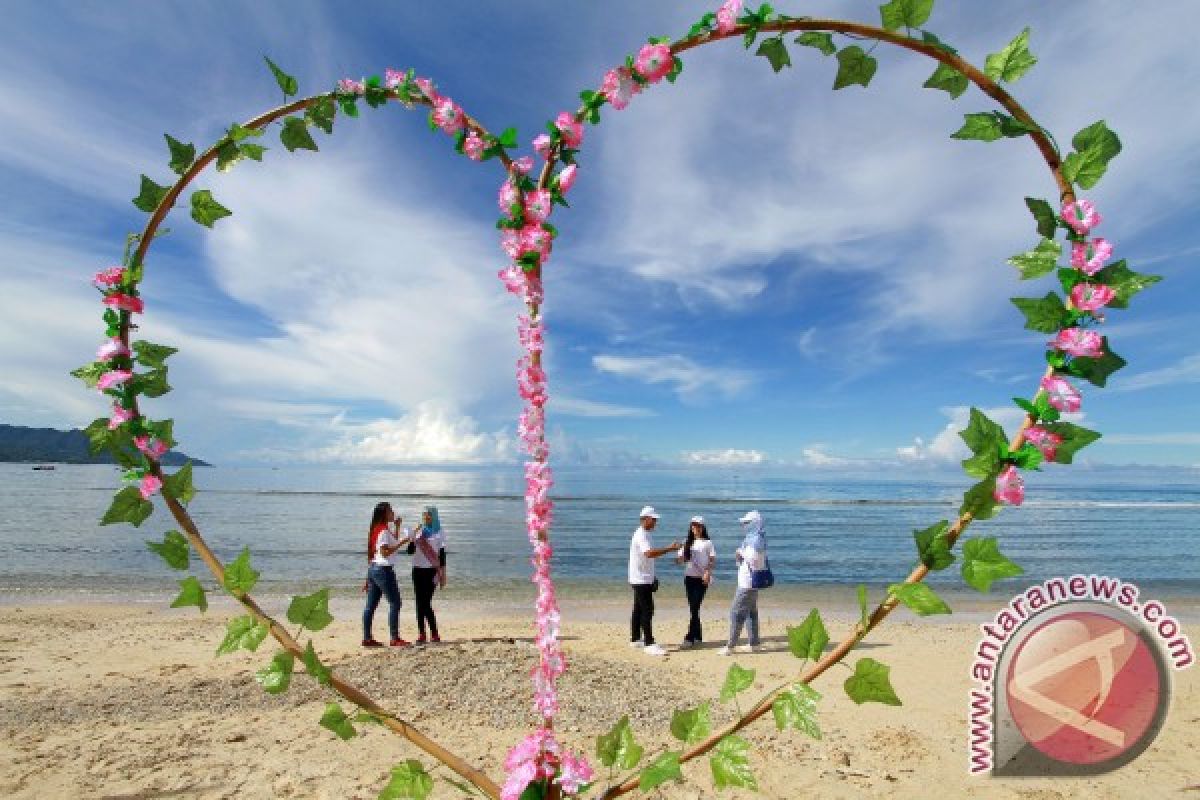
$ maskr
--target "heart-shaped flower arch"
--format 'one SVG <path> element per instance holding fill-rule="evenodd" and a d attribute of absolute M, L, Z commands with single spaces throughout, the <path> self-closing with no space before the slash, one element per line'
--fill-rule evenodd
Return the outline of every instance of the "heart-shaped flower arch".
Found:
<path fill-rule="evenodd" d="M 1030 329 L 1055 335 L 1048 345 L 1046 371 L 1032 400 L 1015 399 L 1027 416 L 1011 441 L 1001 427 L 974 408 L 963 437 L 974 454 L 963 467 L 980 480 L 965 493 L 958 517 L 915 533 L 919 564 L 870 613 L 860 588 L 861 619 L 836 647 L 824 653 L 829 636 L 817 610 L 788 634 L 793 653 L 811 664 L 795 682 L 769 693 L 725 729 L 711 732 L 706 706 L 686 712 L 676 733 L 688 747 L 605 789 L 605 798 L 655 786 L 679 774 L 679 764 L 712 750 L 717 785 L 754 785 L 745 760 L 746 743 L 732 734 L 772 710 L 778 724 L 814 733 L 817 693 L 808 685 L 844 657 L 901 602 L 919 614 L 946 613 L 950 608 L 921 581 L 954 561 L 953 545 L 970 523 L 1024 499 L 1020 469 L 1036 469 L 1043 460 L 1069 464 L 1074 453 L 1100 436 L 1059 418 L 1080 408 L 1080 394 L 1068 378 L 1081 378 L 1099 386 L 1124 363 L 1095 329 L 1105 307 L 1124 308 L 1133 295 L 1159 278 L 1131 272 L 1121 261 L 1105 266 L 1113 250 L 1104 239 L 1089 237 L 1101 218 L 1087 201 L 1076 201 L 1073 185 L 1093 187 L 1121 146 L 1102 121 L 1078 132 L 1065 159 L 1044 129 L 999 85 L 1019 79 L 1035 63 L 1025 30 L 978 70 L 923 27 L 933 0 L 893 0 L 881 8 L 883 28 L 847 21 L 779 16 L 768 5 L 743 13 L 740 0 L 729 0 L 677 41 L 655 39 L 606 74 L 598 91 L 584 91 L 580 110 L 560 113 L 532 143 L 545 162 L 535 180 L 532 158 L 511 159 L 515 130 L 496 137 L 426 80 L 388 69 L 383 78 L 340 81 L 336 90 L 279 107 L 231 129 L 197 159 L 194 147 L 166 137 L 178 182 L 166 188 L 143 176 L 137 207 L 153 214 L 142 233 L 129 238 L 123 264 L 96 274 L 106 310 L 107 339 L 94 362 L 73 373 L 113 398 L 112 414 L 87 428 L 94 451 L 109 448 L 133 484 L 119 492 L 101 524 L 126 521 L 139 526 L 154 509 L 148 498 L 159 491 L 182 529 L 151 545 L 173 566 L 186 568 L 189 545 L 249 614 L 232 620 L 219 652 L 257 648 L 269 632 L 285 648 L 257 675 L 268 692 L 286 691 L 297 656 L 314 677 L 493 797 L 578 795 L 591 785 L 592 769 L 583 759 L 563 751 L 552 731 L 558 707 L 555 683 L 567 665 L 558 640 L 559 613 L 551 574 L 552 477 L 544 424 L 547 389 L 543 367 L 542 276 L 556 232 L 547 220 L 574 183 L 586 123 L 597 124 L 604 104 L 619 110 L 649 86 L 676 79 L 683 67 L 680 52 L 737 35 L 777 72 L 791 64 L 784 33 L 801 33 L 795 42 L 838 57 L 839 69 L 833 88 L 868 84 L 878 64 L 857 43 L 838 49 L 833 34 L 894 44 L 940 62 L 925 86 L 960 96 L 972 82 L 1005 110 L 969 114 L 954 138 L 984 140 L 1030 136 L 1060 189 L 1060 213 L 1044 200 L 1026 199 L 1041 239 L 1036 247 L 1009 260 L 1027 280 L 1055 271 L 1062 247 L 1054 240 L 1060 229 L 1070 245 L 1070 266 L 1056 271 L 1066 297 L 1014 298 Z M 373 108 L 391 101 L 430 107 L 430 125 L 455 137 L 456 149 L 474 160 L 497 159 L 507 173 L 499 192 L 501 245 L 513 263 L 499 274 L 506 287 L 527 305 L 517 329 L 525 354 L 518 365 L 518 387 L 525 404 L 518 428 L 529 460 L 525 466 L 528 535 L 533 549 L 538 665 L 533 669 L 534 706 L 542 721 L 537 730 L 508 753 L 504 788 L 325 668 L 309 641 L 305 648 L 249 595 L 257 579 L 247 550 L 226 568 L 211 552 L 185 508 L 193 495 L 190 465 L 169 476 L 161 470 L 161 456 L 174 445 L 170 422 L 144 418 L 136 398 L 168 392 L 164 360 L 176 350 L 147 342 L 130 342 L 132 316 L 144 310 L 138 290 L 148 249 L 166 216 L 187 186 L 212 162 L 222 170 L 246 158 L 261 160 L 265 148 L 253 142 L 267 126 L 282 119 L 281 140 L 287 149 L 318 149 L 307 128 L 314 125 L 330 133 L 337 112 L 356 117 L 360 98 Z M 995 579 L 1020 574 L 1021 569 L 1000 554 L 993 537 L 964 545 L 963 577 L 984 592 Z M 898 702 L 887 679 L 887 667 L 864 657 L 845 686 L 854 701 Z M 638 751 L 626 719 L 599 740 L 598 756 L 605 765 L 634 768 Z M 316 631 L 328 625 L 328 590 L 292 599 L 288 619 Z M 431 781 L 417 761 L 407 761 L 393 771 L 392 796 L 425 796 Z M 191 195 L 192 218 L 206 226 L 231 213 L 203 189 Z M 338 703 L 330 703 L 320 723 L 344 738 L 355 728 Z M 174 605 L 208 605 L 202 584 L 188 577 Z M 286 97 L 296 94 L 295 80 L 267 61 Z"/>

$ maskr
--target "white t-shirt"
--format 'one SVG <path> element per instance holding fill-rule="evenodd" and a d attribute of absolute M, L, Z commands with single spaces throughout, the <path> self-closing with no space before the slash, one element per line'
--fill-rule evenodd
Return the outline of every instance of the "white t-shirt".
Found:
<path fill-rule="evenodd" d="M 395 567 L 399 554 L 398 550 L 393 552 L 391 556 L 385 556 L 383 552 L 383 546 L 394 547 L 398 544 L 398 539 L 391 529 L 386 528 L 381 531 L 376 540 L 375 547 L 375 555 L 371 563 L 378 565 Z"/>
<path fill-rule="evenodd" d="M 630 584 L 640 585 L 653 583 L 655 579 L 655 561 L 645 555 L 653 547 L 647 531 L 640 527 L 633 534 L 630 545 L 628 569 L 628 580 Z"/>
<path fill-rule="evenodd" d="M 741 547 L 736 551 L 742 555 L 742 560 L 738 568 L 738 588 L 747 589 L 753 589 L 751 572 L 764 569 L 766 557 L 764 552 L 753 548 Z"/>
<path fill-rule="evenodd" d="M 686 561 L 685 576 L 690 577 L 702 578 L 709 566 L 711 560 L 715 560 L 715 548 L 710 539 L 697 539 L 693 542 L 690 560 Z M 684 549 L 682 546 L 677 554 L 679 558 L 684 558 Z"/>
<path fill-rule="evenodd" d="M 422 537 L 417 537 L 415 550 L 413 554 L 413 566 L 419 568 L 436 568 L 440 566 L 440 562 L 438 558 L 438 551 L 444 547 L 444 540 L 443 536 L 440 532 L 423 537 L 424 541 L 428 542 L 433 554 L 433 558 L 431 562 L 421 545 Z"/>

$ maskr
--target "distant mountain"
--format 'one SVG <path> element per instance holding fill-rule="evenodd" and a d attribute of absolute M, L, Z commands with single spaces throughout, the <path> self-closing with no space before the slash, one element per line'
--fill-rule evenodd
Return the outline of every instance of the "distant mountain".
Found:
<path fill-rule="evenodd" d="M 79 464 L 94 464 L 113 463 L 111 455 L 106 452 L 93 456 L 89 453 L 87 436 L 79 429 L 65 431 L 47 428 L 33 428 L 0 424 L 0 462 L 49 462 Z M 180 466 L 190 459 L 195 466 L 212 466 L 202 460 L 189 457 L 181 452 L 171 451 L 164 456 L 162 463 L 169 466 Z"/>

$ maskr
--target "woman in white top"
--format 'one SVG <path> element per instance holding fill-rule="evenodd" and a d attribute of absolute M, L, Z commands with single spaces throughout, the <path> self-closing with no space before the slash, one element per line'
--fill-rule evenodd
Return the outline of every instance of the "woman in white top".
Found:
<path fill-rule="evenodd" d="M 757 510 L 749 512 L 740 519 L 746 534 L 742 544 L 738 549 L 735 556 L 738 563 L 738 584 L 730 612 L 730 631 L 727 644 L 717 652 L 721 655 L 730 655 L 737 644 L 743 625 L 747 625 L 750 649 L 757 652 L 760 648 L 759 623 L 757 604 L 758 589 L 753 588 L 752 572 L 764 569 L 766 563 L 767 549 L 764 520 Z"/>
<path fill-rule="evenodd" d="M 392 646 L 407 646 L 408 642 L 399 637 L 398 619 L 401 600 L 394 568 L 399 550 L 410 542 L 410 538 L 401 526 L 401 520 L 396 517 L 389 503 L 380 501 L 374 509 L 367 542 L 368 574 L 363 588 L 367 596 L 362 618 L 364 647 L 382 647 L 381 643 L 375 640 L 372 635 L 373 616 L 382 597 L 386 596 L 389 603 L 388 620 Z M 389 530 L 394 525 L 395 531 Z"/>
<path fill-rule="evenodd" d="M 425 644 L 427 628 L 432 642 L 441 642 L 436 619 L 432 606 L 432 601 L 436 588 L 446 588 L 446 555 L 443 535 L 437 509 L 433 506 L 426 506 L 422 516 L 422 524 L 414 532 L 409 551 L 413 556 L 412 574 L 419 636 L 415 644 Z"/>
<path fill-rule="evenodd" d="M 690 614 L 690 620 L 688 630 L 681 645 L 681 650 L 691 648 L 702 643 L 702 629 L 699 614 L 704 597 L 711 580 L 716 558 L 714 546 L 709 537 L 703 516 L 695 516 L 691 519 L 685 545 L 679 550 L 676 562 L 685 565 L 684 580 L 685 588 Z"/>

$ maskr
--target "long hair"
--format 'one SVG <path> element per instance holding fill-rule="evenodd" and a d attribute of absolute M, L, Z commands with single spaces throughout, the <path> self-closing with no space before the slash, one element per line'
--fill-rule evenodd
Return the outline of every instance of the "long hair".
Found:
<path fill-rule="evenodd" d="M 368 533 L 367 546 L 367 555 L 369 560 L 374 558 L 374 546 L 375 542 L 374 533 L 377 528 L 382 525 L 386 525 L 387 515 L 391 508 L 390 503 L 383 501 L 378 503 L 373 510 L 372 517 Z"/>
<path fill-rule="evenodd" d="M 695 534 L 693 531 L 693 525 L 689 524 L 687 537 L 683 551 L 683 556 L 685 561 L 690 561 L 692 552 L 692 547 L 696 538 Z M 704 539 L 709 539 L 708 535 L 706 525 L 702 523 L 696 523 L 700 529 Z"/>

